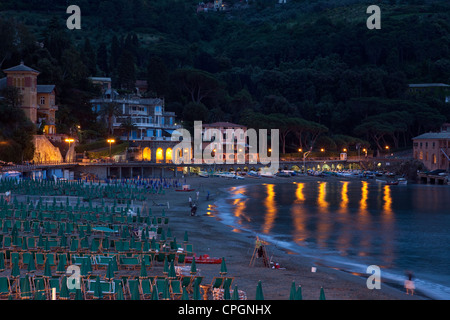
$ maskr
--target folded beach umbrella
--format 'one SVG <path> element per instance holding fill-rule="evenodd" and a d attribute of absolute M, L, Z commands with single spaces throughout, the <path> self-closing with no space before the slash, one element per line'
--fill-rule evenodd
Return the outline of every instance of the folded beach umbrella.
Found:
<path fill-rule="evenodd" d="M 50 264 L 50 260 L 49 259 L 45 259 L 44 268 L 44 272 L 43 276 L 47 278 L 48 278 L 52 277 L 52 273 Z"/>
<path fill-rule="evenodd" d="M 111 259 L 108 263 L 108 264 L 105 277 L 106 280 L 111 281 L 114 277 L 114 268 L 112 260 Z"/>
<path fill-rule="evenodd" d="M 230 300 L 231 298 L 230 293 L 230 289 L 229 287 L 230 285 L 227 281 L 223 288 L 224 292 L 223 298 L 225 299 L 223 300 Z"/>
<path fill-rule="evenodd" d="M 302 289 L 300 285 L 299 285 L 297 289 L 296 294 L 295 300 L 302 300 Z"/>
<path fill-rule="evenodd" d="M 227 274 L 227 269 L 225 261 L 225 260 L 224 256 L 222 259 L 220 271 L 219 273 L 223 276 L 223 275 Z"/>
<path fill-rule="evenodd" d="M 255 300 L 264 300 L 264 296 L 263 293 L 261 280 L 259 280 L 258 283 L 256 291 L 256 295 Z"/>
<path fill-rule="evenodd" d="M 296 286 L 295 281 L 292 281 L 290 291 L 289 300 L 295 300 L 296 294 Z"/>
<path fill-rule="evenodd" d="M 154 300 L 159 300 L 159 296 L 158 292 L 157 287 L 158 286 L 154 285 L 152 290 L 151 299 Z"/>
<path fill-rule="evenodd" d="M 184 243 L 186 243 L 188 242 L 188 233 L 189 232 L 185 231 L 184 236 L 184 241 L 183 239 Z"/>
<path fill-rule="evenodd" d="M 175 279 L 176 277 L 176 273 L 174 265 L 174 260 L 171 260 L 168 274 L 168 278 L 171 279 Z"/>
<path fill-rule="evenodd" d="M 132 288 L 130 288 L 131 292 L 131 300 L 140 300 L 140 297 L 138 284 L 137 282 L 132 285 Z"/>
<path fill-rule="evenodd" d="M 190 271 L 191 274 L 194 275 L 197 273 L 196 263 L 195 261 L 195 257 L 192 258 L 192 259 Z"/>
<path fill-rule="evenodd" d="M 235 285 L 231 299 L 232 300 L 239 300 L 239 293 L 237 285 Z"/>
<path fill-rule="evenodd" d="M 185 285 L 184 287 L 183 285 L 182 292 L 181 300 L 189 300 L 189 296 Z"/>
<path fill-rule="evenodd" d="M 67 277 L 65 276 L 63 276 L 61 282 L 60 295 L 60 299 L 63 300 L 69 300 L 70 298 L 70 293 L 67 284 Z"/>
<path fill-rule="evenodd" d="M 29 258 L 27 270 L 28 272 L 32 272 L 36 271 L 35 257 L 35 253 L 33 252 L 32 252 Z"/>
<path fill-rule="evenodd" d="M 162 299 L 165 300 L 169 300 L 170 298 L 169 281 L 167 277 L 164 282 L 163 292 L 162 295 Z"/>
<path fill-rule="evenodd" d="M 21 289 L 21 295 L 22 299 L 31 299 L 32 295 L 31 290 L 30 280 L 28 274 L 26 274 L 23 284 L 23 288 L 21 284 L 21 286 L 20 291 Z"/>
<path fill-rule="evenodd" d="M 20 276 L 20 272 L 18 258 L 14 258 L 13 261 L 13 265 L 11 271 L 11 277 L 14 278 L 18 277 Z"/>
<path fill-rule="evenodd" d="M 56 271 L 57 274 L 64 274 L 66 272 L 65 267 L 65 262 L 66 262 L 62 253 L 59 257 L 57 266 Z"/>
<path fill-rule="evenodd" d="M 140 279 L 144 279 L 148 278 L 148 276 L 146 268 L 145 259 L 142 259 L 141 262 L 141 268 L 139 277 Z"/>
<path fill-rule="evenodd" d="M 194 278 L 193 293 L 193 300 L 201 300 L 200 290 L 199 283 L 196 278 L 195 280 Z"/>
<path fill-rule="evenodd" d="M 46 300 L 45 295 L 45 289 L 43 281 L 36 281 L 35 283 L 34 296 L 34 300 Z"/>
<path fill-rule="evenodd" d="M 116 300 L 124 300 L 123 287 L 122 283 L 120 280 L 118 283 L 117 281 L 116 296 Z"/>
<path fill-rule="evenodd" d="M 22 242 L 22 247 L 21 247 L 23 251 L 27 251 L 28 249 L 27 241 L 27 237 L 24 236 Z"/>
<path fill-rule="evenodd" d="M 326 300 L 324 291 L 323 287 L 321 287 L 320 292 L 319 300 Z"/>
<path fill-rule="evenodd" d="M 0 272 L 4 271 L 5 269 L 5 257 L 2 251 L 0 254 Z"/>
<path fill-rule="evenodd" d="M 103 298 L 103 293 L 100 281 L 100 276 L 97 276 L 96 280 L 94 284 L 94 291 L 93 295 L 94 299 L 99 299 L 99 300 Z"/>
<path fill-rule="evenodd" d="M 83 300 L 84 300 L 83 294 L 81 288 L 77 288 L 75 291 L 75 297 L 74 299 L 78 301 Z"/>

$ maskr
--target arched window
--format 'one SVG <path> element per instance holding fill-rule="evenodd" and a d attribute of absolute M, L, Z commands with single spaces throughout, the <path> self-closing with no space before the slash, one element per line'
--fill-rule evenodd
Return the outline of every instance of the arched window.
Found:
<path fill-rule="evenodd" d="M 162 148 L 158 148 L 156 152 L 156 162 L 159 163 L 163 162 L 164 160 L 164 153 Z"/>
<path fill-rule="evenodd" d="M 167 148 L 166 151 L 166 163 L 172 163 L 172 150 L 171 148 Z"/>
<path fill-rule="evenodd" d="M 146 161 L 151 161 L 151 149 L 147 147 L 145 149 L 144 147 L 143 154 L 143 160 Z"/>

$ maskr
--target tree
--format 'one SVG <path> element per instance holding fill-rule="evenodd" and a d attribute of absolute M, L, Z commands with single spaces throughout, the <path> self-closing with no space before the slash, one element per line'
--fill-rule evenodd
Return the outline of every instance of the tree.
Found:
<path fill-rule="evenodd" d="M 162 97 L 166 95 L 169 91 L 169 73 L 167 67 L 164 62 L 161 58 L 156 56 L 152 56 L 149 60 L 147 71 L 147 78 L 148 90 L 154 92 L 157 96 Z"/>
<path fill-rule="evenodd" d="M 137 127 L 135 123 L 133 121 L 131 117 L 127 117 L 123 122 L 121 122 L 120 128 L 125 131 L 125 132 L 127 136 L 127 142 L 129 142 L 131 132 L 137 129 Z"/>
<path fill-rule="evenodd" d="M 133 55 L 129 50 L 124 50 L 119 60 L 118 65 L 117 71 L 120 87 L 129 91 L 133 91 L 135 87 L 136 77 L 136 69 Z"/>
<path fill-rule="evenodd" d="M 220 88 L 220 84 L 218 80 L 212 75 L 207 72 L 199 70 L 191 69 L 178 69 L 173 75 L 173 80 L 175 84 L 180 88 L 183 93 L 187 94 L 188 98 L 193 102 L 198 104 L 203 102 L 203 100 L 214 95 Z"/>
<path fill-rule="evenodd" d="M 114 118 L 119 116 L 123 113 L 119 105 L 115 102 L 110 102 L 112 103 L 107 103 L 103 104 L 100 110 L 100 115 L 106 120 L 108 129 L 108 133 L 111 135 L 113 134 L 113 130 Z"/>

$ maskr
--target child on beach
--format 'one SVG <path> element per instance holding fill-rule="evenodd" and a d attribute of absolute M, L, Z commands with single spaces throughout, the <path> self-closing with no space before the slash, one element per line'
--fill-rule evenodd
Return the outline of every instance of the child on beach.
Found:
<path fill-rule="evenodd" d="M 405 284 L 404 285 L 406 290 L 406 294 L 412 293 L 410 294 L 413 295 L 414 295 L 414 290 L 415 288 L 414 283 L 412 279 L 412 272 L 407 272 L 407 280 L 405 280 Z"/>

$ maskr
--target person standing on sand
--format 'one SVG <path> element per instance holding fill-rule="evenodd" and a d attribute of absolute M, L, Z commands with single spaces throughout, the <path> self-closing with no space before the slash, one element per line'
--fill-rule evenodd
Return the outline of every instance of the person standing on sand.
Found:
<path fill-rule="evenodd" d="M 412 293 L 410 294 L 413 295 L 414 295 L 414 288 L 415 290 L 414 281 L 412 279 L 412 272 L 408 271 L 410 272 L 407 272 L 407 280 L 405 280 L 405 284 L 404 285 L 406 290 L 406 294 Z"/>
<path fill-rule="evenodd" d="M 198 202 L 199 199 L 199 191 L 196 192 L 196 198 Z"/>
<path fill-rule="evenodd" d="M 189 195 L 189 205 L 192 209 L 192 199 Z"/>

